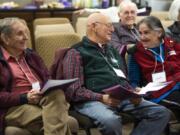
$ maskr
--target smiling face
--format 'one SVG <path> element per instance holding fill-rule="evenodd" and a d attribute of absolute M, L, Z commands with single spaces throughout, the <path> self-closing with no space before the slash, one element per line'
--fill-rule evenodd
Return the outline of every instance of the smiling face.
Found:
<path fill-rule="evenodd" d="M 105 44 L 111 40 L 111 37 L 113 30 L 114 32 L 114 28 L 110 19 L 110 18 L 100 13 L 94 13 L 88 17 L 87 34 L 88 38 L 89 38 L 93 41 L 97 43 Z"/>
<path fill-rule="evenodd" d="M 96 34 L 97 37 L 100 43 L 106 43 L 110 41 L 111 39 L 112 31 L 113 33 L 114 29 L 113 26 L 111 22 L 108 22 L 110 21 L 106 19 L 103 21 L 99 22 L 95 22 L 94 25 L 95 30 Z"/>
<path fill-rule="evenodd" d="M 142 22 L 139 26 L 140 39 L 145 49 L 146 48 L 152 48 L 156 47 L 160 44 L 161 40 L 162 31 L 160 29 L 156 30 L 153 30 L 148 27 L 147 24 L 143 23 Z"/>
<path fill-rule="evenodd" d="M 27 47 L 28 40 L 28 36 L 29 32 L 27 26 L 23 23 L 19 21 L 14 22 L 11 26 L 11 33 L 8 35 L 3 35 L 2 37 L 5 45 L 4 46 L 12 55 L 17 54 L 17 55 L 22 53 Z"/>
<path fill-rule="evenodd" d="M 122 24 L 125 25 L 130 26 L 130 27 L 134 25 L 136 20 L 137 10 L 136 4 L 135 6 L 134 3 L 129 2 L 127 3 L 123 2 L 121 6 L 120 4 L 120 10 L 118 14 L 120 18 Z"/>

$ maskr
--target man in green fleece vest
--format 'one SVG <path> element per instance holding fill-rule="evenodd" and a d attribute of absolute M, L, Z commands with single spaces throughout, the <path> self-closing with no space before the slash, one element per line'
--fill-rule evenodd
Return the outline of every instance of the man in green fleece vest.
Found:
<path fill-rule="evenodd" d="M 128 98 L 124 100 L 120 99 L 116 99 L 112 97 L 107 94 L 103 93 L 103 89 L 110 88 L 117 85 L 120 85 L 128 89 L 131 88 L 127 80 L 126 75 L 126 66 L 122 63 L 122 59 L 119 55 L 117 51 L 110 44 L 106 44 L 111 40 L 111 35 L 114 30 L 110 19 L 106 16 L 100 13 L 94 13 L 88 17 L 87 26 L 87 35 L 82 40 L 82 41 L 73 46 L 67 53 L 64 59 L 63 64 L 63 75 L 65 79 L 79 77 L 77 78 L 81 78 L 76 82 L 68 87 L 65 92 L 67 99 L 73 104 L 76 111 L 89 117 L 93 119 L 95 124 L 103 135 L 122 135 L 122 121 L 119 112 L 124 111 L 128 111 L 136 118 L 140 121 L 136 127 L 132 132 L 132 135 L 160 135 L 163 131 L 167 124 L 169 120 L 170 116 L 169 110 L 164 107 L 145 100 L 140 98 L 136 98 L 134 99 Z"/>

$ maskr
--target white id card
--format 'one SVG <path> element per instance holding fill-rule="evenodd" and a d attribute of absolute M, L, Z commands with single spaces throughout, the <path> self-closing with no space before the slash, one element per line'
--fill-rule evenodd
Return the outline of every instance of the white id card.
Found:
<path fill-rule="evenodd" d="M 125 74 L 119 69 L 113 68 L 113 69 L 115 72 L 117 76 L 121 77 L 126 78 Z"/>
<path fill-rule="evenodd" d="M 153 82 L 166 82 L 166 74 L 163 70 L 163 72 L 154 73 L 152 74 L 152 78 Z"/>
<path fill-rule="evenodd" d="M 40 85 L 39 82 L 36 82 L 32 83 L 32 89 L 37 90 L 39 93 L 40 89 Z"/>

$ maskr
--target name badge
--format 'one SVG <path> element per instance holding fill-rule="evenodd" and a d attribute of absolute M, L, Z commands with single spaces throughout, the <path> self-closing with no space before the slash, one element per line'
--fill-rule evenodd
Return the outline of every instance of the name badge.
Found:
<path fill-rule="evenodd" d="M 126 78 L 125 74 L 122 72 L 122 70 L 114 68 L 113 69 L 115 72 L 117 76 L 121 77 Z"/>
<path fill-rule="evenodd" d="M 154 73 L 152 74 L 152 78 L 153 82 L 166 82 L 166 74 L 163 70 L 163 72 Z"/>
<path fill-rule="evenodd" d="M 169 51 L 169 55 L 176 55 L 176 53 L 173 49 L 172 51 Z"/>
<path fill-rule="evenodd" d="M 32 83 L 32 89 L 38 91 L 39 93 L 40 89 L 40 83 L 39 82 L 36 82 Z"/>

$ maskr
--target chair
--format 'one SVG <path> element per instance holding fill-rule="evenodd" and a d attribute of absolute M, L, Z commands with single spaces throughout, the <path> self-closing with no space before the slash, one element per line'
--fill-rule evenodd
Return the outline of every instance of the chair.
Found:
<path fill-rule="evenodd" d="M 80 37 L 76 34 L 69 34 L 71 33 L 67 34 L 68 33 L 63 34 L 55 33 L 57 34 L 44 35 L 37 37 L 36 41 L 35 42 L 35 49 L 39 55 L 43 58 L 44 61 L 47 66 L 47 67 L 51 67 L 50 66 L 52 63 L 54 56 L 55 52 L 58 48 L 69 47 L 74 44 L 80 41 Z"/>
<path fill-rule="evenodd" d="M 148 16 L 137 16 L 136 19 L 136 23 L 137 23 L 143 19 L 144 18 Z"/>
<path fill-rule="evenodd" d="M 55 33 L 75 33 L 74 29 L 70 23 L 66 23 L 64 24 L 59 24 L 45 25 L 37 25 L 35 31 L 34 30 L 34 35 L 35 39 L 40 36 L 43 35 L 47 35 Z"/>
<path fill-rule="evenodd" d="M 172 25 L 174 21 L 172 20 L 161 20 L 162 24 L 164 28 L 165 29 L 171 25 Z"/>
<path fill-rule="evenodd" d="M 161 20 L 169 20 L 169 19 L 168 15 L 169 17 L 168 11 L 153 11 L 149 14 L 152 16 L 154 16 L 160 19 Z"/>
<path fill-rule="evenodd" d="M 86 31 L 87 21 L 87 17 L 79 17 L 77 20 L 76 27 L 76 31 L 77 33 L 81 38 L 86 35 Z"/>
<path fill-rule="evenodd" d="M 54 24 L 61 24 L 70 23 L 69 19 L 67 18 L 38 18 L 34 20 L 33 23 L 33 27 L 35 31 L 37 25 L 41 25 Z"/>

